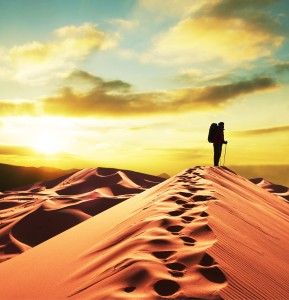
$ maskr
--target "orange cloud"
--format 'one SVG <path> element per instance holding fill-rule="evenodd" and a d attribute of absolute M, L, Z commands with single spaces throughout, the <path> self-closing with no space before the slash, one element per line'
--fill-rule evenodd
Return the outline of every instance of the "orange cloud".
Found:
<path fill-rule="evenodd" d="M 244 137 L 251 136 L 259 135 L 264 134 L 269 134 L 281 132 L 289 132 L 289 125 L 283 125 L 285 126 L 281 126 L 275 127 L 265 128 L 250 130 L 240 131 L 232 132 L 233 135 Z"/>
<path fill-rule="evenodd" d="M 32 156 L 36 154 L 35 150 L 31 147 L 24 146 L 10 145 L 6 145 L 0 144 L 0 155 L 4 155 L 21 156 Z"/>
<path fill-rule="evenodd" d="M 31 101 L 16 101 L 0 100 L 0 115 L 3 116 L 11 116 L 30 115 L 32 116 L 37 115 L 37 111 L 38 109 L 36 103 Z"/>

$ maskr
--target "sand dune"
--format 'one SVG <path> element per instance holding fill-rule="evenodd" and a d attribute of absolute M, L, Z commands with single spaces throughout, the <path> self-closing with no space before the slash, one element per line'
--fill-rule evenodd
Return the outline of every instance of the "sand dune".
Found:
<path fill-rule="evenodd" d="M 92 168 L 82 170 L 50 181 L 40 182 L 22 187 L 0 194 L 0 261 L 4 261 L 13 257 L 41 243 L 123 201 L 165 180 L 154 176 L 129 171 L 105 168 Z"/>
<path fill-rule="evenodd" d="M 288 252 L 289 241 L 288 226 L 288 205 L 287 200 L 269 192 L 263 187 L 253 183 L 225 168 L 197 167 L 185 171 L 153 187 L 118 204 L 21 254 L 14 258 L 0 264 L 0 274 L 1 278 L 0 295 L 6 299 L 62 299 L 68 297 L 74 299 L 278 299 L 289 299 Z M 55 185 L 51 193 L 55 193 L 72 185 L 83 184 L 84 193 L 91 193 L 85 187 L 85 181 L 90 179 L 89 171 L 77 174 L 65 187 L 60 184 Z M 128 182 L 125 177 L 120 175 L 129 187 L 135 188 L 136 181 Z M 112 182 L 116 180 L 114 173 L 110 173 Z M 69 197 L 62 200 L 67 202 L 69 207 Z M 80 213 L 79 219 L 86 218 Z"/>
<path fill-rule="evenodd" d="M 249 180 L 256 184 L 273 194 L 277 196 L 281 197 L 285 199 L 289 202 L 289 188 L 282 185 L 278 185 L 268 181 L 262 178 L 257 178 Z"/>

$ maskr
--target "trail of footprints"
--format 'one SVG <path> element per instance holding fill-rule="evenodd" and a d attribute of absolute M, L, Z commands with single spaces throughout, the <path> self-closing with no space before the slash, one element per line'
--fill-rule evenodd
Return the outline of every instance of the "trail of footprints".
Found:
<path fill-rule="evenodd" d="M 182 234 L 182 230 L 185 229 L 186 224 L 189 224 L 195 220 L 202 218 L 206 218 L 208 215 L 205 210 L 207 201 L 217 200 L 210 195 L 197 194 L 197 192 L 205 189 L 200 186 L 191 186 L 198 183 L 192 179 L 197 179 L 201 174 L 194 172 L 193 168 L 179 178 L 178 182 L 188 191 L 186 192 L 180 191 L 177 196 L 173 196 L 169 199 L 179 205 L 178 209 L 168 212 L 169 217 L 178 218 L 180 225 L 171 225 L 165 228 L 167 231 L 176 236 L 188 247 L 194 247 L 197 242 L 194 238 Z M 216 284 L 221 284 L 226 282 L 226 278 L 222 271 L 219 269 L 217 264 L 211 256 L 205 252 L 198 264 L 199 265 L 198 270 L 206 279 Z M 161 261 L 166 267 L 169 273 L 175 278 L 180 278 L 186 275 L 187 265 L 177 261 L 167 262 L 172 260 L 177 251 L 167 250 L 169 251 L 158 251 L 152 252 L 152 255 Z M 180 289 L 180 285 L 175 280 L 161 279 L 154 284 L 154 290 L 161 296 L 172 296 Z M 127 292 L 132 292 L 136 287 L 127 287 L 123 290 Z M 206 229 L 211 230 L 208 225 L 204 225 Z M 185 215 L 188 211 L 190 215 Z M 200 204 L 203 209 L 200 210 Z"/>

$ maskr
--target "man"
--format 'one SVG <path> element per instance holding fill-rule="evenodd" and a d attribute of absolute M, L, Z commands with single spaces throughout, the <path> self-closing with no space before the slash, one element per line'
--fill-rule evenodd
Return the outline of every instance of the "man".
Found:
<path fill-rule="evenodd" d="M 214 145 L 214 166 L 218 166 L 222 151 L 222 146 L 223 144 L 227 144 L 227 141 L 224 141 L 224 122 L 220 122 L 219 124 L 218 122 L 218 127 L 215 135 L 214 138 L 213 147 Z"/>

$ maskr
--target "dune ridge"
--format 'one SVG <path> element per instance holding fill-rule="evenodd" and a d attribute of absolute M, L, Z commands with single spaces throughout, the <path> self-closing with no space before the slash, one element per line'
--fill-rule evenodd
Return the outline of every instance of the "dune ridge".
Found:
<path fill-rule="evenodd" d="M 0 194 L 0 262 L 10 259 L 27 250 L 78 224 L 127 199 L 165 180 L 158 177 L 131 171 L 108 168 L 90 168 L 78 171 L 71 174 L 67 174 L 56 179 L 48 181 L 39 182 L 7 191 Z"/>
<path fill-rule="evenodd" d="M 12 259 L 0 264 L 0 275 L 3 279 L 0 286 L 0 294 L 7 299 L 61 299 L 65 298 L 82 299 L 277 299 L 284 300 L 289 298 L 289 284 L 287 250 L 289 245 L 288 226 L 288 202 L 276 195 L 225 168 L 217 167 L 196 167 L 187 170 L 122 202 L 46 241 Z"/>

